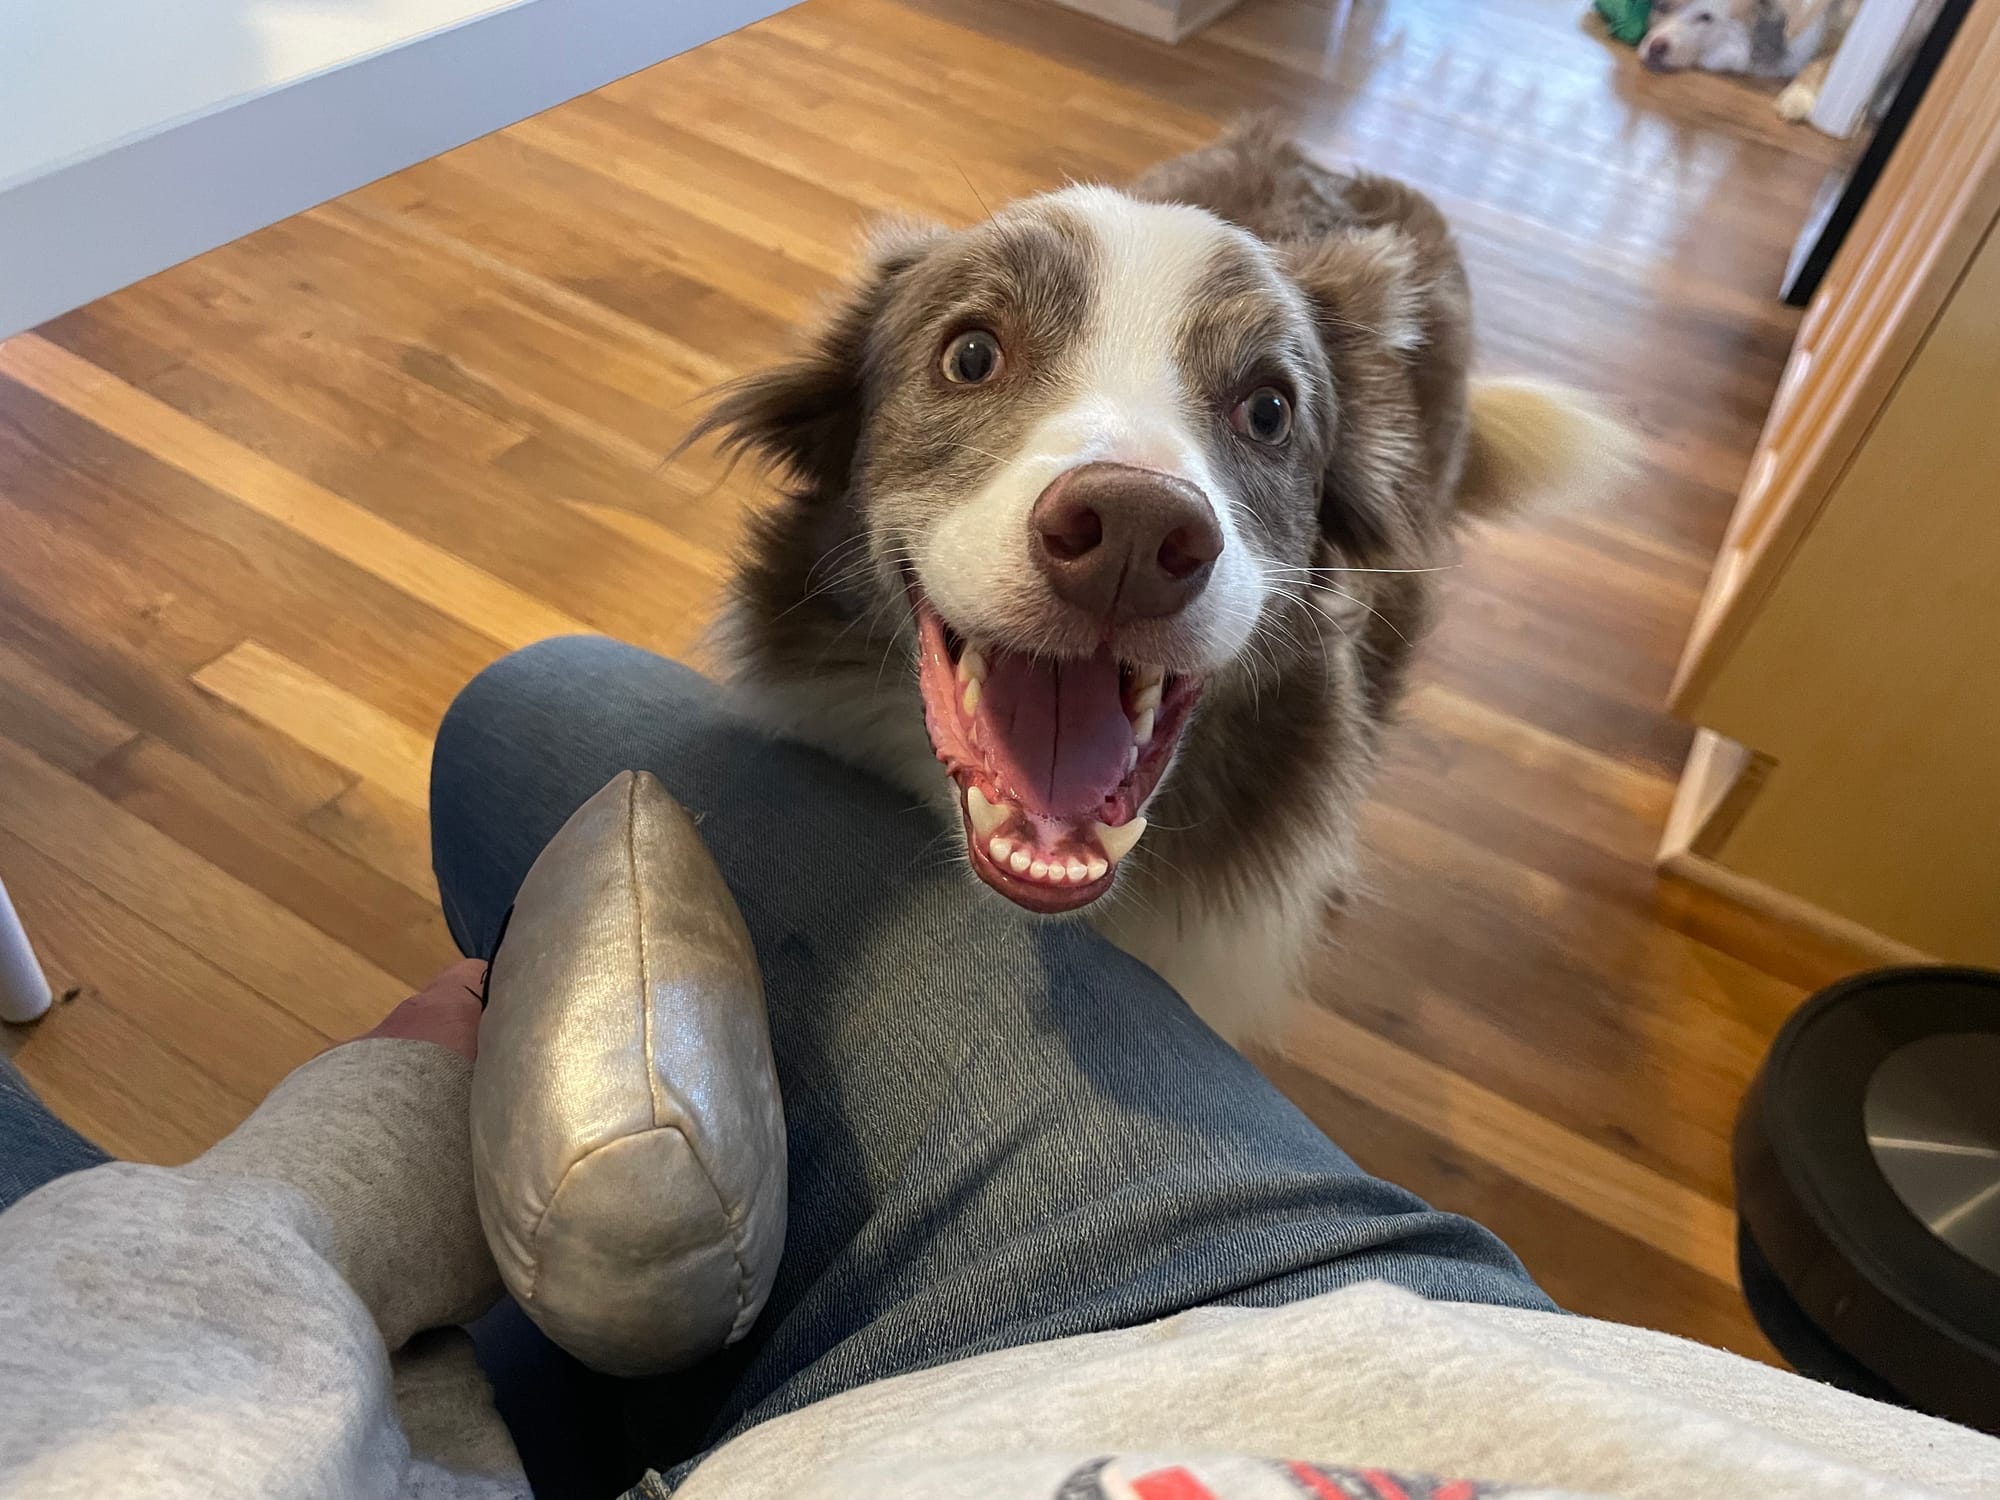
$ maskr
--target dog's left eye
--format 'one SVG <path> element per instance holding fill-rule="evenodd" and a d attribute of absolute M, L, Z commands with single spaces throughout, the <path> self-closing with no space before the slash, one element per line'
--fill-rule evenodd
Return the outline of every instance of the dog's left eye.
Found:
<path fill-rule="evenodd" d="M 1232 413 L 1231 422 L 1234 430 L 1253 441 L 1264 445 L 1276 445 L 1284 442 L 1290 434 L 1293 419 L 1291 403 L 1284 393 L 1272 387 L 1262 387 L 1252 392 L 1236 405 Z"/>
<path fill-rule="evenodd" d="M 972 329 L 956 335 L 947 345 L 941 362 L 942 374 L 953 383 L 976 385 L 990 381 L 1001 369 L 1003 358 L 1001 347 L 996 337 L 984 329 Z"/>

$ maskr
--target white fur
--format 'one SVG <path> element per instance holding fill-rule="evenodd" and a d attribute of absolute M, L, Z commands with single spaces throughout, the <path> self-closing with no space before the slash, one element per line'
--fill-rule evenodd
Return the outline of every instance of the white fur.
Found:
<path fill-rule="evenodd" d="M 1070 355 L 1074 371 L 1072 394 L 1031 429 L 1021 444 L 962 505 L 957 506 L 924 538 L 915 568 L 928 597 L 946 620 L 969 637 L 1000 634 L 1003 623 L 1033 615 L 1047 588 L 1030 555 L 1029 512 L 1046 487 L 1064 472 L 1090 462 L 1117 462 L 1156 470 L 1189 481 L 1210 498 L 1225 540 L 1207 587 L 1176 623 L 1185 658 L 1171 663 L 1179 671 L 1210 672 L 1235 658 L 1251 637 L 1268 595 L 1266 581 L 1190 413 L 1188 394 L 1174 356 L 1174 336 L 1185 309 L 1201 294 L 1201 276 L 1218 249 L 1235 241 L 1264 256 L 1261 245 L 1200 208 L 1140 202 L 1107 189 L 1079 187 L 1052 196 L 1087 226 L 1094 249 L 1093 310 Z"/>
<path fill-rule="evenodd" d="M 1328 905 L 1351 880 L 1354 866 L 1350 837 L 1343 831 L 1345 821 L 1328 796 L 1326 836 L 1303 858 L 1293 862 L 1259 901 L 1227 909 L 1203 908 L 1181 882 L 1157 884 L 1144 901 L 1121 901 L 1119 892 L 1085 914 L 1113 944 L 1155 969 L 1217 1033 L 1233 1045 L 1276 1041 L 1303 991 L 1309 959 L 1326 938 Z"/>

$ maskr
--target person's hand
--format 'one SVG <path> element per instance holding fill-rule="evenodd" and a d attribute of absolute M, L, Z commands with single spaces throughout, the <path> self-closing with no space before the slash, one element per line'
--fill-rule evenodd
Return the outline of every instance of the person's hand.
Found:
<path fill-rule="evenodd" d="M 384 1020 L 362 1038 L 397 1038 L 432 1042 L 454 1050 L 469 1061 L 475 1060 L 481 1012 L 480 998 L 488 965 L 482 960 L 465 959 L 451 965 L 434 977 L 423 989 L 398 1005 Z"/>

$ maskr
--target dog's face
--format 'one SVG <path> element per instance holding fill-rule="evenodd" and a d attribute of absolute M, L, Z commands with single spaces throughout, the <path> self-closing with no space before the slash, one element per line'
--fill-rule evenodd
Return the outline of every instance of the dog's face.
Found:
<path fill-rule="evenodd" d="M 982 227 L 931 244 L 889 294 L 861 487 L 882 587 L 908 589 L 920 634 L 920 682 L 931 741 L 963 796 L 973 867 L 994 888 L 1036 911 L 1068 910 L 1102 895 L 1142 825 L 1142 806 L 1166 774 L 1206 681 L 1248 649 L 1276 577 L 1299 576 L 1313 549 L 1328 370 L 1307 301 L 1261 242 L 1196 208 L 1139 203 L 1111 191 L 1077 189 L 1015 207 Z"/>
<path fill-rule="evenodd" d="M 1393 233 L 1362 231 L 1311 251 L 1312 266 L 1199 208 L 1139 201 L 1109 189 L 1075 188 L 1016 204 L 968 231 L 904 233 L 881 243 L 865 286 L 826 330 L 814 357 L 748 382 L 726 398 L 710 424 L 781 459 L 830 515 L 819 585 L 867 597 L 866 615 L 905 621 L 931 745 L 955 786 L 972 867 L 989 886 L 1037 913 L 1070 911 L 1104 896 L 1146 825 L 1144 809 L 1173 769 L 1206 691 L 1253 673 L 1274 610 L 1302 604 L 1333 527 L 1368 527 L 1360 508 L 1325 513 L 1329 455 L 1343 435 L 1325 330 L 1328 315 L 1392 343 L 1406 330 L 1407 252 Z M 1332 276 L 1347 292 L 1336 315 L 1313 290 Z"/>
<path fill-rule="evenodd" d="M 1648 31 L 1638 47 L 1642 64 L 1653 71 L 1670 72 L 1696 68 L 1736 72 L 1748 66 L 1751 53 L 1751 30 L 1747 5 L 1741 0 L 1653 0 Z"/>

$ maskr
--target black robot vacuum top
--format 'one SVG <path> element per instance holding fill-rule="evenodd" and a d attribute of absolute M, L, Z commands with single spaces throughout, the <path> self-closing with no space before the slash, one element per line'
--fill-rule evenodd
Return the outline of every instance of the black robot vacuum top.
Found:
<path fill-rule="evenodd" d="M 1920 967 L 1857 975 L 1814 996 L 1781 1029 L 1742 1107 L 1735 1138 L 1736 1190 L 1751 1306 L 1775 1344 L 1807 1372 L 1841 1378 L 1799 1352 L 1798 1316 L 1876 1379 L 1844 1382 L 1986 1431 L 2000 1432 L 2000 974 L 1967 968 Z M 1767 1265 L 1793 1306 L 1778 1310 L 1753 1290 Z"/>

